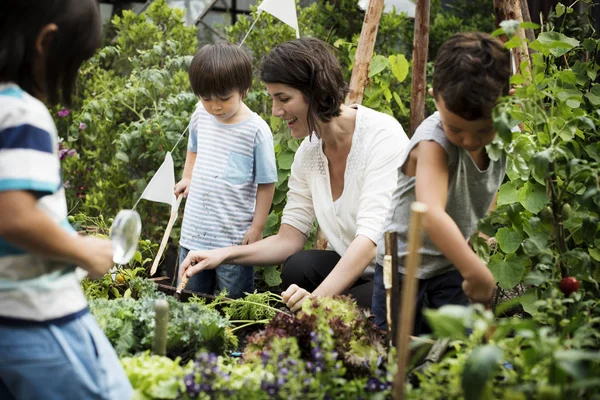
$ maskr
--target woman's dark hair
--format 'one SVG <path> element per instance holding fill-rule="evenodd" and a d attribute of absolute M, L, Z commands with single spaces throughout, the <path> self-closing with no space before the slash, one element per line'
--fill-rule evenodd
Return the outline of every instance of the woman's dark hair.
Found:
<path fill-rule="evenodd" d="M 317 121 L 328 122 L 333 118 L 340 115 L 340 108 L 348 91 L 347 85 L 344 81 L 340 64 L 332 52 L 332 47 L 319 39 L 311 38 L 301 38 L 278 45 L 262 59 L 259 72 L 261 80 L 266 83 L 275 83 L 284 84 L 300 91 L 308 102 L 308 111 L 307 122 L 310 132 L 314 132 L 318 135 L 316 129 Z"/>
<path fill-rule="evenodd" d="M 34 97 L 36 92 L 43 94 L 49 104 L 54 105 L 60 102 L 69 105 L 76 81 L 78 71 L 82 63 L 93 55 L 101 42 L 101 20 L 97 2 L 93 0 L 4 0 L 0 17 L 0 81 L 15 83 Z M 39 57 L 36 47 L 36 41 L 42 28 L 52 23 L 57 25 L 57 31 L 49 34 L 43 45 L 44 49 L 43 59 Z M 43 82 L 38 82 L 38 72 L 43 78 Z"/>
<path fill-rule="evenodd" d="M 189 70 L 189 77 L 192 88 L 194 92 L 197 96 L 222 96 L 226 95 L 232 91 L 237 90 L 243 96 L 251 88 L 252 82 L 252 64 L 250 58 L 246 52 L 239 47 L 227 42 L 220 42 L 222 43 L 209 44 L 202 47 L 193 58 Z"/>
<path fill-rule="evenodd" d="M 455 35 L 442 45 L 436 58 L 433 77 L 433 90 L 435 98 L 442 97 L 448 110 L 465 119 L 471 121 L 490 117 L 493 109 L 499 97 L 508 94 L 511 69 L 510 53 L 504 47 L 500 41 L 485 33 L 475 32 L 463 32 Z"/>

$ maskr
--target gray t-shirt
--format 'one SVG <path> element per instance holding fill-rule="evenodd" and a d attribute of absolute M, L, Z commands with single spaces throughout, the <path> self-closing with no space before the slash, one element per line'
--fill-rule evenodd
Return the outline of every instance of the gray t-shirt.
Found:
<path fill-rule="evenodd" d="M 415 191 L 415 177 L 405 175 L 401 170 L 411 151 L 420 141 L 434 141 L 442 146 L 448 156 L 448 166 L 449 178 L 446 211 L 457 225 L 466 240 L 476 231 L 478 221 L 485 216 L 505 176 L 506 168 L 506 159 L 504 155 L 497 161 L 490 160 L 488 168 L 482 172 L 474 162 L 467 151 L 452 144 L 445 135 L 439 114 L 436 112 L 425 120 L 418 128 L 410 142 L 398 172 L 398 184 L 392 198 L 392 204 L 384 226 L 384 231 L 398 231 L 398 271 L 404 273 L 403 265 L 407 251 L 407 241 L 410 213 L 410 205 L 416 200 Z M 417 275 L 419 279 L 425 279 L 442 274 L 454 268 L 451 263 L 431 241 L 425 233 L 423 247 L 419 250 L 422 256 L 420 268 Z M 377 253 L 377 262 L 382 265 L 385 252 L 385 239 L 378 242 Z"/>

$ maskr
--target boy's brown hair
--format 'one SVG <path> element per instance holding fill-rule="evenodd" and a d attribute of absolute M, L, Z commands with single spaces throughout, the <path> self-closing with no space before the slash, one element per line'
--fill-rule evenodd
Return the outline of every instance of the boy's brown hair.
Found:
<path fill-rule="evenodd" d="M 436 99 L 442 98 L 447 109 L 453 113 L 469 121 L 487 118 L 491 118 L 491 113 L 499 97 L 508 94 L 511 71 L 511 60 L 509 51 L 505 49 L 501 41 L 481 32 L 463 32 L 455 35 L 442 45 L 436 58 L 433 79 L 433 91 Z"/>
<path fill-rule="evenodd" d="M 309 130 L 319 135 L 316 129 L 318 122 L 327 122 L 340 115 L 340 108 L 348 91 L 348 87 L 344 80 L 340 64 L 334 54 L 332 46 L 321 40 L 314 38 L 299 38 L 278 45 L 262 59 L 259 71 L 260 79 L 266 83 L 275 83 L 287 85 L 300 91 L 303 95 L 308 104 L 308 111 L 307 122 Z"/>
<path fill-rule="evenodd" d="M 239 91 L 240 95 L 244 96 L 252 86 L 252 64 L 249 56 L 244 50 L 230 43 L 222 42 L 221 43 L 209 44 L 202 47 L 194 56 L 189 69 L 189 78 L 194 93 L 199 97 L 218 96 L 224 96 L 235 90 Z"/>

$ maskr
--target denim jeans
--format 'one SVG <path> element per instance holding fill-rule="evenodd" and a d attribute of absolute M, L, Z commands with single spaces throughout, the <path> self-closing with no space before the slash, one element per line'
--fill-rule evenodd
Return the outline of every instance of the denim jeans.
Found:
<path fill-rule="evenodd" d="M 250 266 L 230 265 L 223 264 L 212 270 L 205 270 L 191 277 L 186 287 L 186 290 L 208 294 L 217 294 L 226 288 L 229 298 L 239 298 L 244 296 L 244 293 L 250 293 L 254 291 L 254 267 Z M 190 250 L 180 246 L 178 266 L 181 266 Z"/>
<path fill-rule="evenodd" d="M 445 273 L 426 279 L 420 279 L 418 285 L 417 296 L 415 306 L 415 317 L 413 334 L 418 335 L 432 332 L 426 321 L 422 312 L 423 308 L 437 309 L 446 304 L 468 305 L 469 301 L 462 288 L 463 277 L 458 270 L 454 269 Z M 375 269 L 372 308 L 372 312 L 375 316 L 376 323 L 380 329 L 387 329 L 386 298 L 386 294 L 383 282 L 383 267 L 377 264 Z M 401 292 L 404 274 L 398 273 L 398 286 L 397 290 Z"/>
<path fill-rule="evenodd" d="M 36 399 L 53 400 L 72 399 L 117 400 L 130 399 L 133 393 L 130 383 L 113 348 L 91 314 L 87 313 L 68 322 L 53 324 L 22 324 L 0 323 L 0 400 L 32 400 Z"/>

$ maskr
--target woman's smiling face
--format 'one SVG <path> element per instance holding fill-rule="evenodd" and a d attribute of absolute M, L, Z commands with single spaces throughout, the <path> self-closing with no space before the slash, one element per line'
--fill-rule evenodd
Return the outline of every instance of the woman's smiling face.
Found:
<path fill-rule="evenodd" d="M 310 134 L 307 121 L 308 109 L 308 103 L 302 93 L 298 90 L 287 85 L 278 83 L 266 83 L 266 88 L 273 101 L 272 108 L 272 115 L 284 119 L 291 131 L 293 137 L 298 139 L 306 137 Z"/>

